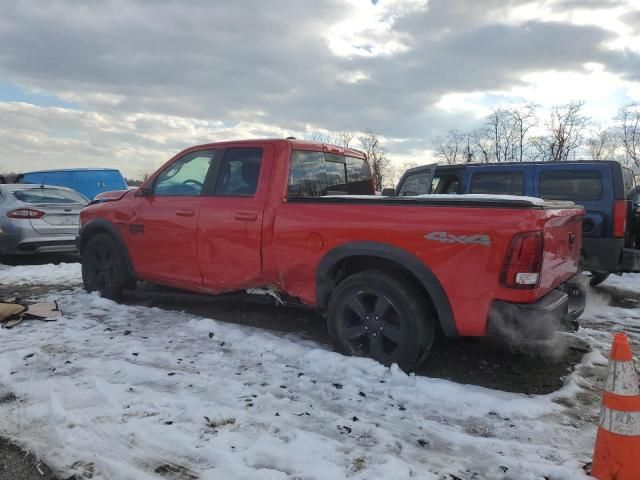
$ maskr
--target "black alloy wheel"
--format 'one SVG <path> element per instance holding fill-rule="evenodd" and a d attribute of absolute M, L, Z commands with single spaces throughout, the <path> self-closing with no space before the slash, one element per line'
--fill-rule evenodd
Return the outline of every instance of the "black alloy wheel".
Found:
<path fill-rule="evenodd" d="M 88 292 L 97 291 L 104 297 L 116 300 L 121 296 L 123 289 L 135 286 L 135 279 L 128 273 L 123 257 L 113 239 L 107 234 L 97 234 L 89 239 L 82 255 L 82 272 L 84 287 Z"/>
<path fill-rule="evenodd" d="M 348 355 L 368 356 L 385 365 L 396 363 L 404 370 L 411 370 L 419 359 L 424 358 L 431 347 L 434 335 L 434 317 L 422 293 L 413 284 L 402 277 L 376 271 L 365 271 L 349 277 L 339 284 L 330 300 L 328 324 L 329 331 L 339 351 Z"/>

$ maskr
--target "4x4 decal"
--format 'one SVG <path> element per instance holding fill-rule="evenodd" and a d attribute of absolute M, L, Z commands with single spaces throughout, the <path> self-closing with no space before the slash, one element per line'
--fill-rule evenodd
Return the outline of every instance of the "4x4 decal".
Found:
<path fill-rule="evenodd" d="M 424 236 L 425 239 L 445 243 L 472 244 L 477 244 L 487 246 L 491 245 L 490 235 L 486 234 L 459 235 L 455 235 L 440 231 L 441 232 L 432 232 Z"/>

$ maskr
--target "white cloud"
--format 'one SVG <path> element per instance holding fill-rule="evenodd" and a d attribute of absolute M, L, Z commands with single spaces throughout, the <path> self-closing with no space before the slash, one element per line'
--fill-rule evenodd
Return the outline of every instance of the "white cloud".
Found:
<path fill-rule="evenodd" d="M 0 105 L 0 144 L 9 155 L 0 160 L 2 169 L 28 169 L 44 167 L 113 164 L 136 176 L 141 164 L 159 163 L 186 146 L 229 138 L 307 136 L 316 131 L 372 129 L 384 137 L 393 158 L 425 156 L 432 137 L 453 127 L 469 128 L 501 103 L 533 101 L 546 105 L 585 98 L 589 115 L 599 118 L 610 116 L 624 100 L 640 98 L 637 67 L 640 57 L 627 49 L 637 46 L 639 31 L 630 20 L 632 0 L 512 0 L 379 0 L 320 0 L 313 2 L 216 2 L 193 0 L 187 8 L 176 0 L 149 1 L 104 0 L 87 9 L 71 0 L 52 0 L 36 7 L 27 2 L 5 2 L 0 23 L 0 78 L 8 84 L 61 99 L 75 106 L 75 110 L 5 102 Z"/>

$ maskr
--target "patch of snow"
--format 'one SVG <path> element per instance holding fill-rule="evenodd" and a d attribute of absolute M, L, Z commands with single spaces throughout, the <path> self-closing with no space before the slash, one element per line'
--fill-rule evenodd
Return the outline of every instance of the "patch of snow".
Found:
<path fill-rule="evenodd" d="M 625 273 L 620 276 L 612 274 L 604 281 L 602 285 L 614 287 L 632 292 L 640 295 L 640 273 Z"/>
<path fill-rule="evenodd" d="M 62 263 L 60 264 L 33 265 L 17 266 L 9 266 L 0 264 L 0 286 L 7 285 L 76 285 L 82 283 L 81 268 L 80 263 Z"/>
<path fill-rule="evenodd" d="M 535 205 L 545 205 L 545 200 L 535 197 L 525 196 L 507 195 L 485 194 L 429 194 L 425 195 L 420 195 L 412 198 L 431 198 L 441 200 L 463 201 L 472 200 L 499 201 L 516 201 L 521 202 L 525 201 Z M 571 202 L 567 202 L 566 203 L 571 204 Z"/>

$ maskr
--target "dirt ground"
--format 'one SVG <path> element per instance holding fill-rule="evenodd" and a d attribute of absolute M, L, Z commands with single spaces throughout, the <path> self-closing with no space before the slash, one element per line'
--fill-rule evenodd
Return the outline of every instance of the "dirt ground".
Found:
<path fill-rule="evenodd" d="M 46 466 L 38 461 L 38 459 L 31 454 L 25 452 L 17 446 L 5 439 L 0 438 L 0 480 L 56 480 L 56 478 Z"/>

